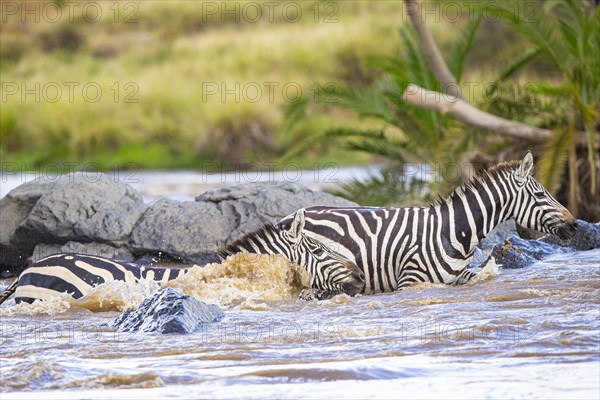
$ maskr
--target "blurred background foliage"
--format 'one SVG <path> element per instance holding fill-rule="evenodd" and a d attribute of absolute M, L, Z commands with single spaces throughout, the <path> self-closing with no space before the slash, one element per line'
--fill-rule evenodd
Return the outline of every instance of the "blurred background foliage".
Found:
<path fill-rule="evenodd" d="M 471 126 L 446 115 L 407 103 L 401 98 L 410 83 L 442 93 L 444 89 L 423 57 L 423 49 L 411 24 L 400 25 L 401 54 L 370 58 L 370 65 L 383 71 L 370 85 L 352 84 L 332 88 L 329 94 L 339 106 L 362 118 L 377 121 L 380 129 L 329 129 L 313 133 L 298 142 L 290 155 L 301 153 L 314 146 L 327 143 L 385 158 L 387 162 L 382 176 L 373 177 L 369 182 L 355 182 L 345 186 L 341 195 L 379 205 L 415 204 L 415 192 L 424 203 L 431 199 L 430 193 L 447 193 L 457 185 L 456 179 L 445 179 L 442 168 L 435 171 L 442 177 L 428 182 L 417 179 L 409 189 L 403 183 L 403 166 L 407 163 L 420 163 L 436 167 L 441 165 L 476 166 L 462 169 L 462 179 L 469 179 L 474 171 L 498 162 L 518 158 L 529 148 L 534 152 L 538 165 L 537 178 L 577 215 L 595 221 L 600 220 L 600 163 L 598 152 L 600 145 L 600 16 L 596 2 L 581 0 L 512 2 L 480 1 L 461 23 L 453 23 L 457 33 L 442 49 L 443 56 L 465 99 L 480 109 L 500 117 L 553 131 L 553 135 L 546 142 L 530 143 Z M 290 121 L 300 121 L 323 105 L 300 100 L 289 107 Z M 482 62 L 481 47 L 496 51 L 489 58 L 494 65 Z M 438 2 L 439 10 L 449 3 Z"/>
<path fill-rule="evenodd" d="M 566 203 L 592 203 L 598 196 L 598 131 L 600 20 L 594 0 L 481 1 L 475 8 L 472 1 L 425 1 L 438 20 L 427 23 L 466 100 L 481 109 L 506 118 L 553 130 L 557 134 L 547 143 L 532 145 L 468 126 L 448 116 L 405 104 L 400 97 L 410 82 L 434 90 L 441 89 L 424 58 L 402 1 L 329 1 L 279 2 L 271 14 L 269 2 L 250 2 L 261 7 L 262 17 L 254 22 L 252 9 L 244 16 L 240 9 L 249 2 L 230 2 L 232 14 L 207 12 L 226 3 L 193 1 L 147 1 L 95 2 L 102 10 L 93 24 L 76 7 L 71 18 L 22 18 L 21 13 L 3 13 L 0 28 L 0 68 L 3 90 L 0 117 L 0 156 L 4 161 L 24 163 L 31 169 L 52 161 L 93 162 L 106 170 L 132 162 L 143 168 L 201 168 L 206 161 L 224 161 L 232 165 L 264 161 L 289 161 L 308 167 L 321 160 L 341 164 L 383 164 L 383 172 L 369 181 L 346 184 L 339 193 L 366 205 L 399 205 L 424 203 L 458 184 L 450 179 L 405 179 L 404 163 L 473 165 L 482 168 L 499 161 L 519 158 L 530 148 L 539 160 L 538 177 Z M 49 83 L 56 83 L 64 90 L 58 101 L 46 101 L 21 92 L 39 85 L 53 93 Z M 86 101 L 81 88 L 90 82 L 101 87 L 102 95 L 97 102 Z M 77 82 L 71 102 L 65 82 Z M 19 85 L 18 94 L 8 95 L 13 83 Z M 469 178 L 474 168 L 464 168 L 463 178 Z M 588 191 L 577 191 L 577 185 L 585 185 Z M 263 91 L 258 97 L 253 89 L 257 86 Z M 65 3 L 39 1 L 38 5 Z"/>
<path fill-rule="evenodd" d="M 358 84 L 371 81 L 377 72 L 366 69 L 363 59 L 372 54 L 391 54 L 399 47 L 399 40 L 396 36 L 398 6 L 392 2 L 351 1 L 347 2 L 284 2 L 269 11 L 269 2 L 246 2 L 262 6 L 262 17 L 255 23 L 252 8 L 242 14 L 239 2 L 164 1 L 121 1 L 117 12 L 114 2 L 93 2 L 102 8 L 98 22 L 89 22 L 81 7 L 74 8 L 72 22 L 65 5 L 62 17 L 56 21 L 28 16 L 23 22 L 21 11 L 6 15 L 0 29 L 2 88 L 6 93 L 7 83 L 17 83 L 20 91 L 13 95 L 4 94 L 0 124 L 1 156 L 5 161 L 23 161 L 32 166 L 55 160 L 93 161 L 106 168 L 127 161 L 149 168 L 196 168 L 209 159 L 239 162 L 275 159 L 285 152 L 297 133 L 286 132 L 282 125 L 285 104 L 297 97 L 298 87 L 306 96 L 314 96 L 326 84 Z M 54 83 L 64 91 L 58 102 L 49 102 L 30 94 L 23 95 L 22 88 L 34 89 L 40 83 L 39 93 L 48 90 L 48 97 L 55 97 Z M 103 91 L 99 102 L 87 102 L 82 93 L 85 84 L 98 84 Z M 330 119 L 316 117 L 303 128 L 318 131 L 331 123 Z M 65 82 L 77 82 L 71 103 Z M 301 6 L 300 17 L 294 16 L 295 7 L 284 8 L 287 3 Z M 345 117 L 328 111 L 324 115 L 343 122 Z M 226 14 L 224 8 L 211 13 L 214 5 L 229 8 L 234 13 Z M 263 91 L 259 98 L 253 90 L 256 85 Z M 37 2 L 40 11 L 49 2 Z M 95 20 L 94 8 L 86 12 Z M 367 160 L 359 156 L 357 162 Z"/>

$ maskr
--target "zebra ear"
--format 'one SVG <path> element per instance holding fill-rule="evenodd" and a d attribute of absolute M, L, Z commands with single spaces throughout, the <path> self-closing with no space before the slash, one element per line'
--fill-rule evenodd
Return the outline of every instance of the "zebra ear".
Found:
<path fill-rule="evenodd" d="M 520 183 L 524 183 L 531 174 L 534 166 L 533 158 L 530 152 L 528 151 L 521 163 L 519 167 L 516 171 L 516 178 Z"/>
<path fill-rule="evenodd" d="M 305 224 L 305 212 L 304 208 L 302 208 L 295 213 L 294 218 L 291 224 L 290 232 L 292 236 L 296 239 L 299 239 L 300 236 Z"/>

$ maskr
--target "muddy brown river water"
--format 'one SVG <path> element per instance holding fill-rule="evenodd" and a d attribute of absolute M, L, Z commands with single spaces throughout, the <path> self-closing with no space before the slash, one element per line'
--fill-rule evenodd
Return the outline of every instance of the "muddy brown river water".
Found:
<path fill-rule="evenodd" d="M 285 261 L 272 258 L 242 265 L 215 266 L 208 279 L 200 273 L 174 285 L 209 302 L 219 303 L 225 311 L 225 319 L 189 335 L 169 335 L 118 333 L 102 325 L 119 315 L 119 310 L 131 307 L 159 288 L 146 282 L 132 287 L 103 287 L 78 304 L 60 299 L 40 305 L 14 305 L 13 299 L 1 306 L 1 399 L 198 398 L 461 398 L 577 398 L 596 399 L 600 397 L 600 250 L 558 255 L 522 270 L 499 269 L 489 264 L 474 282 L 457 287 L 423 284 L 401 292 L 352 298 L 342 295 L 326 301 L 296 301 L 296 283 Z M 246 273 L 234 277 L 229 271 L 241 267 Z"/>

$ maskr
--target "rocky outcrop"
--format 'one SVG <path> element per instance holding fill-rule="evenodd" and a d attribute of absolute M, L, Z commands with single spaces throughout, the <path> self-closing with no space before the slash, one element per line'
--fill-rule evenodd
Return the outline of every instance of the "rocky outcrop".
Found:
<path fill-rule="evenodd" d="M 510 237 L 517 234 L 517 228 L 515 223 L 512 219 L 501 223 L 494 228 L 477 246 L 474 251 L 474 255 L 470 266 L 478 266 L 487 261 L 496 245 L 502 243 Z"/>
<path fill-rule="evenodd" d="M 223 318 L 224 313 L 217 305 L 205 303 L 193 297 L 186 295 L 175 289 L 167 288 L 144 300 L 137 309 L 126 311 L 109 325 L 119 332 L 140 332 L 173 333 L 181 334 L 195 332 L 202 324 L 216 322 Z"/>
<path fill-rule="evenodd" d="M 581 220 L 577 220 L 577 229 L 576 233 L 572 238 L 565 240 L 559 238 L 553 235 L 547 235 L 537 240 L 528 240 L 522 239 L 514 235 L 494 246 L 489 257 L 494 259 L 496 264 L 508 269 L 522 268 L 555 254 L 589 250 L 600 248 L 600 225 L 589 223 Z"/>
<path fill-rule="evenodd" d="M 206 192 L 196 198 L 196 201 L 180 202 L 164 199 L 158 201 L 146 211 L 132 233 L 131 245 L 134 252 L 141 253 L 152 251 L 161 251 L 200 264 L 205 263 L 209 254 L 246 233 L 253 231 L 266 223 L 274 223 L 300 208 L 316 205 L 339 206 L 351 206 L 356 204 L 344 199 L 322 192 L 315 192 L 300 185 L 281 182 L 267 182 L 269 183 L 241 184 Z"/>
<path fill-rule="evenodd" d="M 96 242 L 85 243 L 70 241 L 63 245 L 57 244 L 50 244 L 40 243 L 35 247 L 31 256 L 28 261 L 33 262 L 57 253 L 73 253 L 93 255 L 111 258 L 126 262 L 131 262 L 135 260 L 133 254 L 129 251 L 127 247 L 115 247 L 109 244 Z"/>
<path fill-rule="evenodd" d="M 16 272 L 26 266 L 27 259 L 33 255 L 35 247 L 40 244 L 55 245 L 63 245 L 70 241 L 76 241 L 82 243 L 106 243 L 118 247 L 126 245 L 135 224 L 146 208 L 141 197 L 131 186 L 118 182 L 103 174 L 90 175 L 78 172 L 63 175 L 50 182 L 42 178 L 21 185 L 0 200 L 0 245 L 2 252 L 0 263 L 3 268 Z"/>
<path fill-rule="evenodd" d="M 577 220 L 577 231 L 573 237 L 569 239 L 562 239 L 554 235 L 547 235 L 539 240 L 543 242 L 582 251 L 600 248 L 600 224 L 594 224 L 581 220 Z"/>
<path fill-rule="evenodd" d="M 267 223 L 273 223 L 300 208 L 315 205 L 346 206 L 356 204 L 325 193 L 312 191 L 301 185 L 282 182 L 240 184 L 204 193 L 192 201 L 180 202 L 163 198 L 148 207 L 134 188 L 102 174 L 71 173 L 64 175 L 50 182 L 40 179 L 22 184 L 0 200 L 0 267 L 4 276 L 14 276 L 31 262 L 58 252 L 72 252 L 99 255 L 129 261 L 139 257 L 191 261 L 202 264 L 206 256 L 225 244 Z"/>
<path fill-rule="evenodd" d="M 130 186 L 103 174 L 70 173 L 49 181 L 42 178 L 19 186 L 0 200 L 0 270 L 4 276 L 16 276 L 28 263 L 58 252 L 71 252 L 100 255 L 127 261 L 142 259 L 145 263 L 166 260 L 176 260 L 204 264 L 215 250 L 266 223 L 273 223 L 301 208 L 314 205 L 337 206 L 354 206 L 353 202 L 321 192 L 315 192 L 301 185 L 283 182 L 270 182 L 233 185 L 201 194 L 193 201 L 179 201 L 162 199 L 149 206 L 144 204 L 140 195 Z M 551 246 L 570 249 L 583 250 L 600 247 L 599 226 L 579 220 L 577 234 L 567 242 L 551 235 L 534 241 L 519 242 L 514 222 L 510 221 L 497 226 L 477 247 L 472 266 L 476 266 L 487 260 L 492 253 L 506 265 L 521 266 L 529 264 L 543 254 L 552 253 Z M 507 239 L 522 252 L 515 253 L 504 244 Z"/>

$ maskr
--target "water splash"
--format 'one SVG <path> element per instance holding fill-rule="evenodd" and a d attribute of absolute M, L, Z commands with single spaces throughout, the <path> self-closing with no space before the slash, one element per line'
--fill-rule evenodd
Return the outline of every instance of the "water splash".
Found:
<path fill-rule="evenodd" d="M 266 310 L 271 308 L 266 302 L 297 299 L 301 290 L 310 286 L 310 277 L 304 269 L 280 256 L 249 254 L 241 253 L 230 257 L 222 263 L 209 264 L 205 267 L 194 266 L 189 273 L 163 285 L 165 287 L 172 287 L 205 302 L 216 304 L 224 308 L 233 308 L 256 310 Z M 36 300 L 33 304 L 22 303 L 9 307 L 0 308 L 0 316 L 48 314 L 52 315 L 65 312 L 72 307 L 84 308 L 94 312 L 117 311 L 124 311 L 137 308 L 144 299 L 158 292 L 162 288 L 157 282 L 150 280 L 141 280 L 135 283 L 129 283 L 122 281 L 110 281 L 94 287 L 91 292 L 79 299 L 74 299 L 65 293 L 45 300 Z"/>
<path fill-rule="evenodd" d="M 297 299 L 301 290 L 310 286 L 310 278 L 304 269 L 280 256 L 248 254 L 240 253 L 229 257 L 224 263 L 216 264 L 210 264 L 204 267 L 195 266 L 188 274 L 167 283 L 166 286 L 178 289 L 187 294 L 209 303 L 213 303 L 225 308 L 234 308 L 262 310 L 271 308 L 264 302 Z"/>

